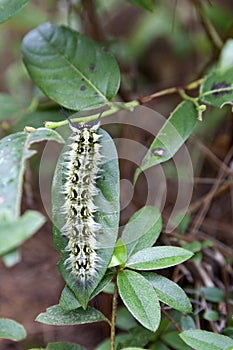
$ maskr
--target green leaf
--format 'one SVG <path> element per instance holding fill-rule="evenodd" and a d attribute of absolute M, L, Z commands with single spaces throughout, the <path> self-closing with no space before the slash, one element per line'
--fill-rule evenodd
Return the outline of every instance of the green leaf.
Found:
<path fill-rule="evenodd" d="M 6 254 L 8 252 L 14 249 L 20 245 L 26 240 L 34 234 L 45 222 L 45 217 L 38 212 L 34 211 L 27 210 L 20 218 L 16 219 L 12 219 L 8 221 L 4 222 L 0 222 L 0 255 Z"/>
<path fill-rule="evenodd" d="M 154 333 L 141 326 L 138 326 L 128 331 L 130 332 L 126 333 L 128 334 L 121 334 L 116 336 L 115 339 L 115 349 L 120 349 L 125 346 L 135 347 L 143 347 L 147 345 L 153 338 L 154 337 Z M 110 348 L 110 339 L 107 339 L 99 345 L 96 349 L 97 350 L 109 350 Z"/>
<path fill-rule="evenodd" d="M 128 1 L 137 6 L 141 8 L 152 12 L 154 9 L 154 5 L 152 0 L 128 0 Z"/>
<path fill-rule="evenodd" d="M 78 110 L 92 109 L 108 103 L 116 94 L 119 88 L 120 76 L 119 70 L 116 61 L 113 56 L 103 50 L 100 45 L 88 38 L 66 27 L 56 27 L 49 23 L 45 23 L 28 33 L 23 40 L 22 49 L 24 62 L 29 73 L 32 79 L 47 96 L 61 105 L 69 109 Z"/>
<path fill-rule="evenodd" d="M 22 108 L 23 107 L 19 105 L 13 97 L 7 94 L 0 93 L 0 120 L 5 120 L 9 118 L 15 118 L 18 116 L 20 108 L 21 110 Z"/>
<path fill-rule="evenodd" d="M 146 248 L 138 252 L 130 257 L 127 262 L 125 266 L 138 270 L 147 270 L 160 269 L 176 265 L 189 259 L 194 254 L 182 248 L 169 246 L 162 246 L 159 247 Z"/>
<path fill-rule="evenodd" d="M 21 132 L 10 135 L 0 140 L 0 213 L 9 216 L 11 221 L 19 217 L 22 192 L 23 175 L 25 168 L 25 161 L 32 156 L 36 152 L 29 149 L 33 143 L 48 140 L 53 140 L 59 142 L 63 142 L 59 134 L 55 131 L 44 128 L 40 128 L 32 133 Z"/>
<path fill-rule="evenodd" d="M 166 344 L 172 347 L 172 349 L 177 350 L 192 350 L 192 348 L 191 348 L 182 341 L 179 337 L 179 335 L 177 331 L 173 331 L 165 333 L 164 333 L 161 338 Z"/>
<path fill-rule="evenodd" d="M 103 136 L 100 139 L 101 146 L 100 151 L 102 157 L 98 167 L 103 171 L 97 181 L 96 185 L 99 190 L 94 200 L 97 209 L 95 213 L 95 220 L 100 226 L 99 234 L 96 234 L 96 238 L 98 249 L 96 249 L 97 254 L 101 262 L 98 267 L 96 273 L 90 283 L 86 284 L 79 281 L 67 268 L 65 261 L 69 256 L 69 252 L 65 249 L 67 245 L 67 238 L 61 235 L 60 230 L 65 224 L 67 219 L 65 214 L 60 205 L 66 201 L 65 194 L 60 191 L 64 186 L 65 176 L 63 166 L 64 160 L 67 156 L 65 152 L 69 151 L 69 144 L 73 141 L 69 139 L 61 154 L 55 171 L 52 188 L 52 202 L 54 242 L 55 248 L 62 253 L 62 258 L 59 264 L 59 268 L 63 277 L 70 289 L 74 292 L 76 297 L 84 308 L 86 307 L 90 297 L 104 275 L 112 256 L 118 233 L 119 221 L 119 176 L 118 159 L 115 145 L 111 137 L 103 130 L 99 129 L 99 133 Z"/>
<path fill-rule="evenodd" d="M 15 14 L 25 6 L 28 4 L 30 0 L 0 0 L 0 23 L 4 22 L 5 21 L 9 18 L 13 16 Z"/>
<path fill-rule="evenodd" d="M 120 307 L 118 307 L 117 311 L 116 324 L 117 328 L 118 328 L 122 330 L 129 330 L 137 326 L 138 325 L 135 319 L 126 307 L 122 306 Z"/>
<path fill-rule="evenodd" d="M 204 297 L 207 301 L 216 302 L 216 303 L 224 301 L 225 299 L 224 291 L 219 288 L 215 287 L 201 287 L 199 291 L 200 295 Z"/>
<path fill-rule="evenodd" d="M 152 206 L 145 206 L 134 214 L 126 225 L 124 229 L 121 237 L 126 246 L 128 257 L 140 250 L 151 246 L 155 243 L 162 229 L 162 222 L 160 213 L 158 209 Z"/>
<path fill-rule="evenodd" d="M 203 102 L 212 106 L 217 107 L 222 107 L 224 104 L 228 103 L 232 104 L 233 96 L 233 67 L 223 70 L 217 69 L 208 74 L 202 83 L 200 89 L 200 97 Z"/>
<path fill-rule="evenodd" d="M 119 289 L 119 293 L 123 302 L 134 317 L 146 328 L 152 331 L 156 331 L 159 325 L 160 321 L 160 307 L 156 293 L 154 289 L 146 279 L 136 272 L 127 270 L 123 270 L 119 272 L 117 279 L 117 284 Z"/>
<path fill-rule="evenodd" d="M 180 311 L 183 312 L 191 312 L 192 310 L 192 306 L 189 300 L 189 299 L 185 293 L 182 288 L 180 288 L 177 284 L 163 276 L 155 274 L 156 273 L 147 272 L 143 272 L 145 273 L 141 273 L 143 277 L 147 279 L 148 282 L 152 285 L 155 290 L 159 300 L 175 309 Z"/>
<path fill-rule="evenodd" d="M 9 339 L 15 341 L 19 341 L 25 338 L 26 336 L 26 332 L 23 326 L 17 322 L 13 320 L 4 318 L 0 318 L 0 338 L 1 338 Z"/>
<path fill-rule="evenodd" d="M 56 342 L 54 343 L 50 343 L 46 348 L 46 350 L 85 350 L 87 349 L 79 345 L 73 343 L 61 342 Z"/>
<path fill-rule="evenodd" d="M 199 252 L 202 248 L 202 246 L 200 242 L 198 241 L 192 241 L 192 242 L 184 244 L 183 247 L 183 248 L 192 252 L 195 253 Z"/>
<path fill-rule="evenodd" d="M 188 315 L 182 315 L 180 321 L 181 327 L 183 331 L 194 329 L 196 329 L 196 325 L 192 317 Z"/>
<path fill-rule="evenodd" d="M 66 287 L 63 289 L 59 303 L 60 307 L 64 310 L 73 310 L 79 308 L 81 305 L 72 291 L 68 286 L 64 286 Z M 113 277 L 114 273 L 110 271 L 105 274 L 103 278 L 100 282 L 96 289 L 95 289 L 90 297 L 90 299 L 94 298 L 97 295 L 107 286 Z"/>
<path fill-rule="evenodd" d="M 198 113 L 193 103 L 189 101 L 185 101 L 180 103 L 172 113 L 161 129 L 153 142 L 150 147 L 148 151 L 143 159 L 141 167 L 136 170 L 134 177 L 134 185 L 136 182 L 138 177 L 141 173 L 143 171 L 168 160 L 173 157 L 173 156 L 184 143 L 189 136 L 192 132 L 196 124 L 198 117 Z"/>
<path fill-rule="evenodd" d="M 7 253 L 2 256 L 2 259 L 6 267 L 11 267 L 20 262 L 21 258 L 21 255 L 19 249 L 15 249 Z"/>
<path fill-rule="evenodd" d="M 110 262 L 109 267 L 113 267 L 124 264 L 127 258 L 127 254 L 126 247 L 121 239 L 118 239 L 117 243 L 116 244 L 112 258 Z"/>
<path fill-rule="evenodd" d="M 218 321 L 219 319 L 219 313 L 216 311 L 212 310 L 209 310 L 205 311 L 205 312 L 203 316 L 204 319 L 210 321 Z"/>
<path fill-rule="evenodd" d="M 73 325 L 91 323 L 98 322 L 102 321 L 109 322 L 107 318 L 99 311 L 93 308 L 89 307 L 85 310 L 81 308 L 71 311 L 66 311 L 61 309 L 59 305 L 55 305 L 46 309 L 46 313 L 42 313 L 37 316 L 36 321 L 47 324 L 52 325 Z"/>
<path fill-rule="evenodd" d="M 210 332 L 199 330 L 190 330 L 184 332 L 180 334 L 181 339 L 187 344 L 191 346 L 193 349 L 198 350 L 227 350 L 230 348 L 228 347 L 233 347 L 233 339 L 230 338 L 223 335 L 218 334 Z"/>
<path fill-rule="evenodd" d="M 120 334 L 115 337 L 115 345 L 114 349 L 120 349 L 125 342 L 126 341 L 128 340 L 129 336 L 129 334 Z M 110 339 L 107 339 L 102 342 L 102 343 L 97 346 L 95 350 L 109 350 L 111 345 L 110 344 Z"/>
<path fill-rule="evenodd" d="M 154 342 L 152 347 L 150 348 L 153 350 L 170 350 L 164 343 L 160 341 L 155 341 L 157 342 Z"/>

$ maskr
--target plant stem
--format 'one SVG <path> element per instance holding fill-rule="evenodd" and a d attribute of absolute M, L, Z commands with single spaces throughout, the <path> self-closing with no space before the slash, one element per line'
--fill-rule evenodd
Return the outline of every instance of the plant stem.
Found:
<path fill-rule="evenodd" d="M 195 89 L 199 87 L 203 80 L 203 78 L 201 78 L 181 88 L 182 87 L 173 87 L 166 89 L 158 91 L 150 95 L 143 97 L 139 99 L 140 104 L 143 104 L 152 100 L 159 97 L 180 92 L 180 90 L 191 90 Z"/>
<path fill-rule="evenodd" d="M 131 111 L 133 111 L 135 107 L 136 107 L 140 104 L 139 103 L 136 99 L 127 103 L 120 103 L 120 102 L 113 104 L 111 108 L 105 111 L 101 114 L 101 118 L 103 118 L 114 114 L 124 109 Z M 72 118 L 72 122 L 84 122 L 86 123 L 95 120 L 99 118 L 100 113 L 99 113 L 88 116 L 75 118 Z M 55 122 L 51 122 L 49 121 L 45 122 L 45 127 L 51 129 L 55 129 L 61 126 L 67 125 L 68 121 L 66 120 L 62 120 L 64 121 Z"/>
<path fill-rule="evenodd" d="M 216 49 L 220 51 L 222 49 L 223 43 L 219 35 L 206 15 L 203 10 L 202 4 L 201 4 L 200 0 L 192 0 L 192 1 L 201 20 L 203 26 L 211 42 L 215 47 Z"/>
<path fill-rule="evenodd" d="M 107 110 L 102 113 L 101 118 L 107 117 L 114 114 L 123 109 L 133 111 L 135 107 L 136 107 L 140 104 L 144 104 L 156 98 L 167 95 L 171 94 L 178 93 L 184 96 L 184 90 L 193 90 L 199 87 L 203 80 L 203 78 L 196 80 L 183 87 L 173 87 L 166 89 L 158 91 L 150 95 L 142 97 L 142 98 L 125 103 L 118 102 L 114 104 Z M 65 120 L 64 121 L 54 122 L 49 121 L 45 122 L 45 127 L 51 129 L 55 129 L 61 126 L 67 125 L 69 121 Z M 74 118 L 71 120 L 74 122 L 84 122 L 86 123 L 98 119 L 99 113 L 90 116 Z M 197 99 L 185 95 L 186 99 L 192 100 L 193 101 Z"/>
<path fill-rule="evenodd" d="M 116 320 L 117 306 L 117 302 L 118 292 L 117 283 L 115 282 L 114 292 L 112 302 L 112 310 L 111 327 L 110 344 L 110 350 L 114 350 L 115 344 L 115 336 Z"/>

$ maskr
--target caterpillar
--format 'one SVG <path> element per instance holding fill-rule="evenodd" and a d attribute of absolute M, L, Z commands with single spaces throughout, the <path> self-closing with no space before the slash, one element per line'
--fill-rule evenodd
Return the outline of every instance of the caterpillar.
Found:
<path fill-rule="evenodd" d="M 66 222 L 61 230 L 61 234 L 67 238 L 68 242 L 65 249 L 68 253 L 68 257 L 65 262 L 65 265 L 81 283 L 86 283 L 91 282 L 96 273 L 100 259 L 97 254 L 96 249 L 96 233 L 100 227 L 95 221 L 94 215 L 97 209 L 94 203 L 94 199 L 98 192 L 96 185 L 96 181 L 100 173 L 99 164 L 101 159 L 101 155 L 100 151 L 101 147 L 99 140 L 101 136 L 98 133 L 99 123 L 93 126 L 81 125 L 77 128 L 68 118 L 70 127 L 73 132 L 70 138 L 69 148 L 66 152 L 63 164 L 63 169 L 65 177 L 64 189 L 63 192 L 65 200 L 62 210 L 66 218 Z"/>

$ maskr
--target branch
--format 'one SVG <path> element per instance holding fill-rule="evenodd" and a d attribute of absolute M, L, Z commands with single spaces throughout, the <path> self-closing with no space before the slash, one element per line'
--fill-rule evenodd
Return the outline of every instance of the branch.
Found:
<path fill-rule="evenodd" d="M 209 20 L 203 10 L 203 8 L 200 2 L 200 0 L 192 0 L 192 1 L 201 20 L 201 22 L 206 32 L 206 33 L 214 47 L 219 51 L 222 49 L 223 45 L 223 44 L 222 40 L 210 21 Z"/>
<path fill-rule="evenodd" d="M 138 99 L 139 103 L 142 104 L 146 103 L 156 98 L 167 95 L 178 93 L 178 94 L 183 90 L 193 90 L 199 87 L 203 80 L 203 78 L 201 78 L 183 87 L 172 87 L 167 89 L 161 90 L 152 94 Z"/>

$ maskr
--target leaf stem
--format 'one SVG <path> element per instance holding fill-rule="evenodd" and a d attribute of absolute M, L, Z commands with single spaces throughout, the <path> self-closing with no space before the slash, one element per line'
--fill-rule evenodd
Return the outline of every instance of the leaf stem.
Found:
<path fill-rule="evenodd" d="M 121 103 L 121 102 L 113 104 L 111 108 L 107 110 L 102 113 L 101 118 L 107 117 L 116 113 L 124 109 L 132 111 L 140 104 L 137 100 L 135 100 L 125 103 Z M 92 115 L 83 117 L 73 118 L 72 117 L 72 122 L 85 122 L 85 123 L 98 119 L 100 113 L 97 113 Z M 62 120 L 64 121 L 55 122 L 51 122 L 49 121 L 45 122 L 45 127 L 51 129 L 55 129 L 61 126 L 67 125 L 68 121 L 66 120 Z M 76 112 L 74 115 L 77 114 Z"/>
<path fill-rule="evenodd" d="M 183 89 L 180 89 L 179 92 L 180 95 L 184 100 L 191 101 L 194 105 L 195 106 L 198 113 L 198 120 L 201 121 L 202 121 L 202 115 L 203 113 L 206 109 L 206 105 L 202 104 L 201 106 L 198 101 L 199 99 L 199 97 L 197 97 L 195 98 L 188 95 L 187 95 Z"/>
<path fill-rule="evenodd" d="M 110 343 L 110 350 L 114 350 L 115 344 L 115 334 L 116 322 L 117 304 L 118 293 L 117 282 L 115 282 L 113 297 L 112 302 L 112 311 L 111 326 Z"/>

